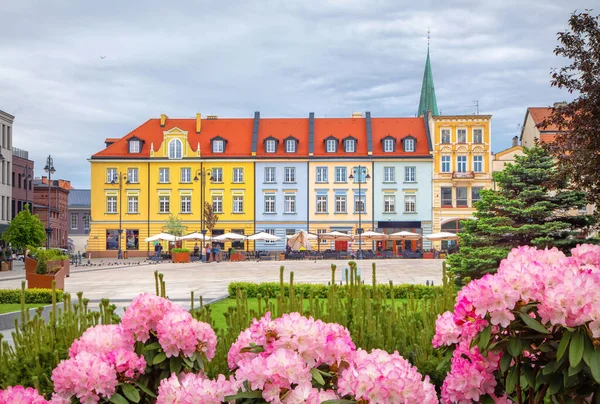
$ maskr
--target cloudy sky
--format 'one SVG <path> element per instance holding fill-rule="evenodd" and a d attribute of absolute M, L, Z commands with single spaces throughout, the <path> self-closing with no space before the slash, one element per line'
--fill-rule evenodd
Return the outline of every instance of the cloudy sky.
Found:
<path fill-rule="evenodd" d="M 431 57 L 439 108 L 442 114 L 474 114 L 477 99 L 480 113 L 493 115 L 493 151 L 509 147 L 513 136 L 518 134 L 527 106 L 550 106 L 554 101 L 569 100 L 571 96 L 549 86 L 550 69 L 566 63 L 553 55 L 557 32 L 566 28 L 570 13 L 592 7 L 597 0 L 493 0 L 418 1 L 390 0 L 307 0 L 141 1 L 21 0 L 2 3 L 0 54 L 0 109 L 15 115 L 13 146 L 29 151 L 39 177 L 47 155 L 52 154 L 59 178 L 71 179 L 76 188 L 90 187 L 88 156 L 102 149 L 105 137 L 121 137 L 146 120 L 164 113 L 171 117 L 192 117 L 198 112 L 226 117 L 252 117 L 256 109 L 265 117 L 301 117 L 314 110 L 316 116 L 345 117 L 356 111 L 371 111 L 373 116 L 414 116 L 417 109 L 427 47 L 427 29 L 431 28 Z"/>

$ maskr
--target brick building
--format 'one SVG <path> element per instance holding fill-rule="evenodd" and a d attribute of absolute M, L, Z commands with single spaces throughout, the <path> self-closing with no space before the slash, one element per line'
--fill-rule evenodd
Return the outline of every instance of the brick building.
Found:
<path fill-rule="evenodd" d="M 48 177 L 43 176 L 42 178 L 36 178 L 33 183 L 34 195 L 33 213 L 38 215 L 47 230 L 49 228 L 51 232 L 50 241 L 50 247 L 63 248 L 68 249 L 68 231 L 69 193 L 73 188 L 69 181 L 60 179 L 51 181 L 48 187 Z M 48 212 L 50 209 L 50 220 L 48 228 Z"/>
<path fill-rule="evenodd" d="M 34 197 L 33 187 L 34 169 L 34 162 L 29 160 L 28 151 L 22 150 L 17 148 L 13 148 L 12 173 L 12 196 L 11 219 L 24 209 L 26 204 L 30 204 L 30 211 L 32 211 L 32 204 Z"/>

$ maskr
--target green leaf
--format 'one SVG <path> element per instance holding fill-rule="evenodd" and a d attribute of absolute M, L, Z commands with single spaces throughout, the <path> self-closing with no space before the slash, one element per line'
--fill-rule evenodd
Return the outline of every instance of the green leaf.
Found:
<path fill-rule="evenodd" d="M 596 350 L 595 349 L 590 358 L 590 363 L 589 367 L 593 377 L 596 382 L 596 383 L 600 383 L 600 351 Z"/>
<path fill-rule="evenodd" d="M 591 356 L 595 351 L 594 345 L 592 344 L 591 339 L 586 337 L 585 339 L 584 337 L 584 346 L 583 359 L 588 366 L 589 367 L 591 367 Z"/>
<path fill-rule="evenodd" d="M 563 385 L 563 377 L 559 374 L 555 374 L 552 379 L 550 383 L 550 386 L 548 390 L 548 393 L 552 395 L 557 393 L 561 388 Z"/>
<path fill-rule="evenodd" d="M 131 380 L 129 381 L 135 385 L 146 394 L 153 398 L 157 398 L 157 396 L 147 387 L 144 384 L 134 380 Z"/>
<path fill-rule="evenodd" d="M 542 324 L 535 319 L 534 319 L 523 313 L 519 313 L 519 316 L 528 327 L 538 332 L 545 334 L 550 334 L 550 331 L 545 328 Z"/>
<path fill-rule="evenodd" d="M 144 349 L 145 351 L 149 350 L 153 350 L 161 348 L 161 344 L 160 346 L 159 342 L 154 342 L 150 344 L 145 346 Z"/>
<path fill-rule="evenodd" d="M 179 374 L 182 368 L 182 361 L 180 357 L 172 357 L 170 360 L 170 369 L 171 373 L 174 373 Z"/>
<path fill-rule="evenodd" d="M 310 373 L 312 374 L 313 378 L 316 382 L 322 386 L 326 385 L 325 384 L 325 381 L 323 377 L 319 371 L 315 368 L 311 368 Z"/>
<path fill-rule="evenodd" d="M 118 393 L 116 393 L 111 396 L 109 401 L 112 403 L 117 404 L 129 404 L 129 402 L 122 396 Z"/>
<path fill-rule="evenodd" d="M 487 394 L 485 395 L 480 397 L 480 403 L 483 404 L 494 404 L 494 400 L 488 395 Z"/>
<path fill-rule="evenodd" d="M 188 358 L 184 356 L 183 361 L 188 368 L 193 368 L 194 364 L 194 362 Z"/>
<path fill-rule="evenodd" d="M 234 395 L 227 396 L 225 397 L 225 401 L 232 401 L 237 399 L 246 398 L 251 398 L 249 399 L 256 398 L 262 398 L 262 392 L 257 390 L 258 391 L 240 392 Z"/>
<path fill-rule="evenodd" d="M 484 348 L 486 348 L 489 343 L 491 336 L 491 325 L 489 325 L 479 334 L 479 338 L 478 347 L 480 352 L 484 352 Z"/>
<path fill-rule="evenodd" d="M 140 395 L 137 389 L 131 385 L 129 384 L 123 384 L 122 383 L 121 388 L 124 394 L 129 400 L 135 402 L 133 403 L 138 403 L 140 400 Z"/>
<path fill-rule="evenodd" d="M 565 331 L 558 346 L 557 351 L 557 359 L 560 360 L 566 351 L 567 348 L 571 339 L 571 332 L 567 330 L 568 331 Z"/>
<path fill-rule="evenodd" d="M 505 373 L 509 367 L 511 363 L 513 358 L 509 355 L 505 353 L 504 353 L 501 358 L 500 363 L 500 368 L 502 373 Z"/>
<path fill-rule="evenodd" d="M 166 360 L 166 355 L 164 352 L 160 352 L 154 357 L 153 362 L 154 365 L 160 364 Z"/>
<path fill-rule="evenodd" d="M 352 400 L 340 399 L 336 399 L 332 400 L 327 400 L 322 402 L 321 404 L 355 404 L 356 402 Z"/>
<path fill-rule="evenodd" d="M 512 338 L 508 340 L 507 347 L 509 354 L 515 358 L 522 354 L 522 341 L 518 338 Z"/>
<path fill-rule="evenodd" d="M 569 360 L 571 367 L 576 367 L 582 359 L 583 355 L 584 347 L 584 335 L 579 331 L 572 336 L 570 345 L 569 350 Z"/>
<path fill-rule="evenodd" d="M 510 394 L 514 391 L 519 377 L 519 372 L 517 371 L 517 367 L 514 367 L 509 370 L 506 380 L 506 391 L 509 395 Z"/>
<path fill-rule="evenodd" d="M 523 373 L 524 377 L 527 382 L 528 385 L 534 387 L 535 385 L 535 374 L 533 368 L 524 365 L 523 369 Z"/>

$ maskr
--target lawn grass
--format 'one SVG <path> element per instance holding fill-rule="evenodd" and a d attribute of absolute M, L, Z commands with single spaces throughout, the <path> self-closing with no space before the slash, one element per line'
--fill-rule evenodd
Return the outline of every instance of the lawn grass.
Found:
<path fill-rule="evenodd" d="M 13 312 L 19 312 L 21 309 L 21 305 L 20 303 L 16 303 L 14 304 L 0 304 L 0 314 L 8 313 Z M 25 304 L 26 308 L 36 308 L 42 306 L 46 306 L 43 304 Z"/>

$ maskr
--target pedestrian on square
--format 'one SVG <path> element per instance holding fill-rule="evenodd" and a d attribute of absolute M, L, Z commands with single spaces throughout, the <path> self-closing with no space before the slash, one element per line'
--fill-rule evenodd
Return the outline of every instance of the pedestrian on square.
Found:
<path fill-rule="evenodd" d="M 206 262 L 211 262 L 211 255 L 212 251 L 211 247 L 209 243 L 207 243 L 206 246 Z"/>
<path fill-rule="evenodd" d="M 220 247 L 217 243 L 214 248 L 214 252 L 215 260 L 218 262 L 216 263 L 220 263 L 221 257 L 220 255 L 221 253 Z"/>
<path fill-rule="evenodd" d="M 195 243 L 193 251 L 193 255 L 199 257 L 199 248 L 198 243 Z"/>
<path fill-rule="evenodd" d="M 201 256 L 202 262 L 204 263 L 206 262 L 207 246 L 203 246 L 201 252 L 202 255 Z"/>
<path fill-rule="evenodd" d="M 157 243 L 154 245 L 155 257 L 159 257 L 159 243 Z"/>

